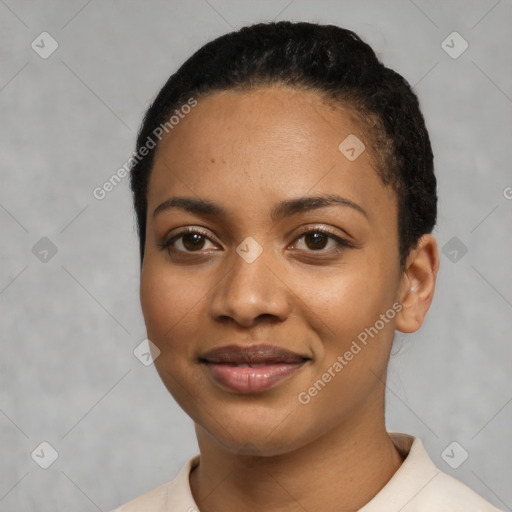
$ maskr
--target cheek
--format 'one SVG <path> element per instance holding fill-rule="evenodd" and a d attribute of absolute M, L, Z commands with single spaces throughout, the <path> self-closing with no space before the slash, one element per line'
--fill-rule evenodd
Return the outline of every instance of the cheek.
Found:
<path fill-rule="evenodd" d="M 314 291 L 308 291 L 304 285 L 304 314 L 309 315 L 308 323 L 316 332 L 316 340 L 312 348 L 317 362 L 312 369 L 313 378 L 311 385 L 323 376 L 328 383 L 325 390 L 318 394 L 317 407 L 328 406 L 329 401 L 355 405 L 379 383 L 379 377 L 383 378 L 388 363 L 394 332 L 396 312 L 393 308 L 395 277 L 390 268 L 383 270 L 377 260 L 370 264 L 349 268 L 341 268 L 337 274 L 314 279 Z M 321 382 L 318 387 L 323 389 Z"/>
<path fill-rule="evenodd" d="M 393 283 L 391 272 L 379 269 L 378 261 L 371 265 L 360 265 L 351 268 L 347 267 L 340 268 L 338 272 L 305 280 L 306 284 L 302 283 L 302 301 L 305 305 L 304 312 L 308 314 L 310 323 L 314 326 L 325 345 L 326 350 L 340 350 L 366 328 L 371 327 L 392 305 L 396 284 Z"/>
<path fill-rule="evenodd" d="M 150 265 L 148 260 L 148 266 L 143 270 L 140 288 L 140 300 L 148 337 L 160 350 L 160 354 L 155 360 L 155 367 L 165 386 L 182 408 L 190 413 L 190 397 L 200 386 L 196 373 L 190 371 L 190 365 L 193 361 L 192 344 L 190 343 L 198 329 L 197 310 L 201 307 L 204 290 L 200 285 L 188 282 L 182 273 L 170 272 L 170 269 Z"/>
<path fill-rule="evenodd" d="M 308 307 L 309 323 L 316 332 L 316 340 L 313 347 L 316 359 L 307 382 L 303 383 L 300 396 L 303 401 L 310 401 L 305 406 L 311 415 L 322 418 L 321 424 L 310 428 L 327 428 L 335 425 L 353 414 L 363 404 L 367 403 L 368 397 L 380 397 L 393 338 L 395 311 L 392 307 L 392 294 L 383 279 L 377 283 L 370 272 L 354 275 L 345 275 L 338 280 L 326 279 L 325 287 L 321 281 L 317 281 L 316 291 L 307 295 L 304 301 Z M 381 320 L 381 315 L 385 315 L 385 320 Z"/>
<path fill-rule="evenodd" d="M 140 289 L 141 306 L 149 338 L 163 351 L 175 350 L 188 345 L 178 341 L 190 330 L 194 328 L 192 319 L 195 308 L 200 307 L 202 292 L 196 283 L 187 282 L 183 275 L 176 272 L 170 272 L 168 268 L 164 269 L 148 264 L 142 273 Z"/>

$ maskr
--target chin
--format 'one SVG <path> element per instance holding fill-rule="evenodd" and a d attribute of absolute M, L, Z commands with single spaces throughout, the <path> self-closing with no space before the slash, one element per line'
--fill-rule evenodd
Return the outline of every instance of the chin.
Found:
<path fill-rule="evenodd" d="M 209 435 L 214 438 L 216 442 L 222 446 L 222 448 L 236 455 L 245 456 L 267 457 L 278 456 L 295 450 L 303 445 L 290 435 L 274 436 L 270 436 L 259 433 L 252 429 L 246 431 L 239 431 L 234 438 L 225 432 L 213 431 L 209 431 Z"/>
<path fill-rule="evenodd" d="M 202 416 L 194 420 L 210 437 L 224 449 L 234 454 L 252 456 L 275 456 L 290 452 L 303 446 L 308 443 L 307 426 L 306 421 L 296 421 L 288 409 L 284 409 L 277 413 L 271 410 L 260 410 L 248 407 L 251 409 L 238 410 L 232 414 L 219 408 L 219 417 L 223 418 L 222 425 L 210 417 Z M 221 427 L 226 424 L 226 428 Z"/>

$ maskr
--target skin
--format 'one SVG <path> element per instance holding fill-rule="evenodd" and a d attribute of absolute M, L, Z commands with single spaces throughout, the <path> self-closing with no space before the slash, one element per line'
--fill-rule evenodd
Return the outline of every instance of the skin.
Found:
<path fill-rule="evenodd" d="M 261 87 L 244 92 L 222 91 L 200 98 L 197 106 L 160 142 L 148 188 L 147 234 L 139 295 L 149 338 L 161 351 L 154 364 L 168 390 L 194 422 L 201 454 L 199 466 L 190 474 L 191 490 L 201 512 L 223 511 L 357 510 L 374 497 L 403 462 L 385 429 L 384 406 L 386 372 L 395 329 L 408 334 L 421 327 L 433 297 L 439 261 L 435 238 L 426 233 L 409 256 L 404 272 L 399 269 L 397 199 L 393 189 L 384 186 L 376 172 L 370 143 L 354 115 L 347 108 L 328 106 L 316 92 L 280 87 Z M 229 344 L 247 346 L 261 343 L 277 345 L 312 358 L 296 374 L 272 389 L 250 396 L 220 388 L 197 358 L 207 350 Z M 296 397 L 309 389 L 365 329 L 371 326 L 395 303 L 403 304 L 400 312 L 306 405 Z M 273 221 L 269 213 L 276 204 L 286 200 L 334 193 L 359 205 L 365 214 L 352 207 L 336 205 L 308 210 Z M 157 206 L 173 196 L 208 199 L 225 208 L 227 217 L 194 213 L 175 208 L 152 215 Z M 367 148 L 355 161 L 349 161 L 337 147 L 350 134 L 355 134 Z M 235 251 L 246 237 L 253 237 L 264 251 L 250 264 Z M 168 250 L 158 246 L 189 225 L 207 231 L 197 247 L 190 236 L 176 239 Z M 320 226 L 349 241 L 354 247 L 339 247 L 334 239 L 303 234 Z"/>

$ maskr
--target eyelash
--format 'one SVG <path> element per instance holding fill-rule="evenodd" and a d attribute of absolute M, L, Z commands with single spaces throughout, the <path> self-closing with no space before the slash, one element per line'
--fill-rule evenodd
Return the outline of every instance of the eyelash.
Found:
<path fill-rule="evenodd" d="M 331 231 L 323 227 L 315 227 L 302 231 L 295 239 L 295 241 L 299 240 L 306 235 L 314 233 L 320 233 L 337 242 L 337 247 L 333 250 L 327 251 L 323 249 L 305 251 L 311 253 L 336 254 L 341 252 L 348 248 L 353 248 L 356 246 L 346 239 L 335 234 Z M 171 249 L 174 242 L 185 235 L 193 233 L 204 237 L 211 241 L 207 232 L 199 228 L 193 227 L 188 227 L 164 241 L 157 244 L 162 250 L 167 249 L 167 250 Z M 187 251 L 179 250 L 176 252 L 184 254 L 201 254 L 201 251 Z"/>

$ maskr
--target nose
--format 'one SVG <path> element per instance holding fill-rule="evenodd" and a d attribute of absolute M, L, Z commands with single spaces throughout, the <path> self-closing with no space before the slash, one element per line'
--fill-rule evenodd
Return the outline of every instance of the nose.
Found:
<path fill-rule="evenodd" d="M 278 271 L 264 252 L 257 259 L 249 263 L 235 252 L 231 256 L 230 261 L 225 262 L 230 266 L 229 271 L 214 289 L 209 303 L 210 313 L 217 321 L 227 321 L 231 320 L 244 327 L 250 327 L 264 319 L 278 321 L 284 321 L 290 313 L 290 291 L 279 275 Z"/>

